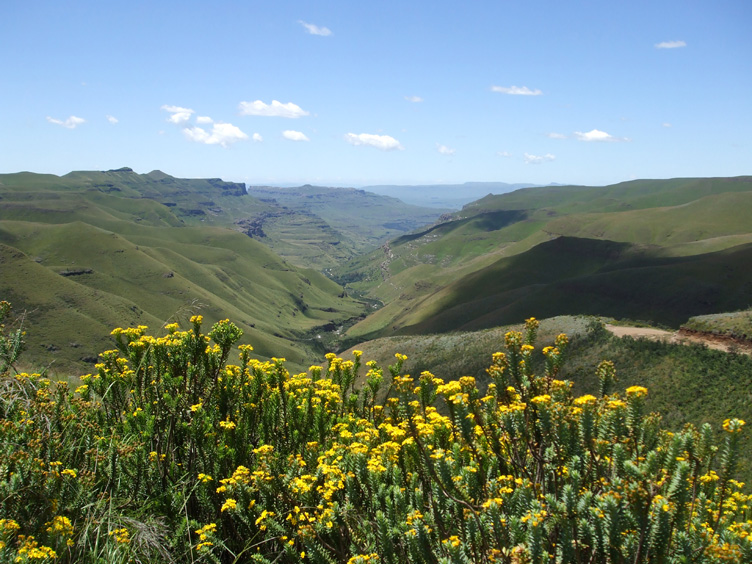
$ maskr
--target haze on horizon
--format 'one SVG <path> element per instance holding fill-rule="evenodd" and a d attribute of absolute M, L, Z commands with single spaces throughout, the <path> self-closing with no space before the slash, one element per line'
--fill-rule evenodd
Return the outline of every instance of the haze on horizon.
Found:
<path fill-rule="evenodd" d="M 254 184 L 296 185 L 444 184 L 474 182 L 609 184 L 630 179 L 749 175 L 752 74 L 752 5 L 744 0 L 712 2 L 640 1 L 622 5 L 544 1 L 534 3 L 481 1 L 462 6 L 452 2 L 306 3 L 297 0 L 270 4 L 221 1 L 209 4 L 72 1 L 65 4 L 48 0 L 32 3 L 11 0 L 0 5 L 0 36 L 4 53 L 4 86 L 0 91 L 0 171 L 64 174 L 73 170 L 104 170 L 128 166 L 143 174 L 157 168 L 177 177 L 215 177 Z"/>

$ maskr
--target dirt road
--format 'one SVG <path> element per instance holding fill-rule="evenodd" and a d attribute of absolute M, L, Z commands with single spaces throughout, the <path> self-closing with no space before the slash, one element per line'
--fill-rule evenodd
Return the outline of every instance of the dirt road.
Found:
<path fill-rule="evenodd" d="M 635 338 L 646 338 L 652 340 L 660 340 L 675 344 L 702 344 L 712 349 L 728 352 L 733 351 L 748 355 L 752 355 L 752 345 L 738 342 L 730 338 L 704 333 L 694 333 L 682 330 L 674 332 L 651 328 L 620 326 L 606 324 L 604 327 L 617 337 L 629 336 Z"/>

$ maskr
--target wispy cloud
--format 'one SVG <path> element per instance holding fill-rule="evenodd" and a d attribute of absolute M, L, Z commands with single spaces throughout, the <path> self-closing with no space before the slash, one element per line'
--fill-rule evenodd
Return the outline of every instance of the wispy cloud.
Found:
<path fill-rule="evenodd" d="M 260 100 L 250 102 L 242 101 L 239 105 L 240 114 L 245 116 L 250 115 L 254 116 L 277 117 L 291 118 L 294 119 L 309 115 L 309 112 L 304 110 L 292 102 L 284 104 L 274 99 L 271 104 L 267 104 Z"/>
<path fill-rule="evenodd" d="M 676 40 L 674 41 L 668 41 L 662 42 L 655 44 L 655 47 L 659 49 L 667 49 L 682 48 L 687 46 L 686 42 L 682 40 Z"/>
<path fill-rule="evenodd" d="M 310 34 L 320 36 L 328 36 L 332 35 L 331 30 L 326 27 L 323 27 L 308 23 L 301 20 L 297 20 L 306 30 Z"/>
<path fill-rule="evenodd" d="M 450 156 L 455 154 L 456 150 L 454 149 L 441 144 L 437 144 L 437 151 L 441 154 L 446 156 Z"/>
<path fill-rule="evenodd" d="M 72 115 L 65 120 L 61 120 L 57 119 L 47 116 L 46 118 L 49 123 L 55 124 L 70 129 L 74 129 L 85 122 L 87 120 L 76 116 Z"/>
<path fill-rule="evenodd" d="M 614 142 L 631 141 L 627 138 L 615 137 L 603 131 L 594 129 L 588 132 L 574 132 L 574 136 L 578 141 L 593 142 Z"/>
<path fill-rule="evenodd" d="M 363 133 L 359 134 L 349 133 L 345 135 L 346 142 L 356 146 L 371 146 L 385 151 L 392 150 L 403 150 L 403 148 L 399 141 L 388 135 L 380 135 Z"/>
<path fill-rule="evenodd" d="M 203 124 L 208 124 L 213 123 L 213 119 L 211 117 L 205 116 L 197 116 L 196 119 L 196 123 Z"/>
<path fill-rule="evenodd" d="M 405 96 L 405 100 L 406 100 L 413 103 L 419 103 L 424 101 L 422 97 L 416 96 Z"/>
<path fill-rule="evenodd" d="M 565 139 L 568 137 L 565 135 L 560 133 L 554 132 L 550 132 L 546 134 L 547 137 L 553 139 Z"/>
<path fill-rule="evenodd" d="M 111 115 L 107 115 L 106 118 L 111 124 L 116 124 L 120 121 L 117 118 Z"/>
<path fill-rule="evenodd" d="M 491 86 L 491 91 L 510 95 L 514 95 L 537 96 L 543 94 L 541 90 L 537 89 L 533 90 L 525 86 L 521 87 L 513 86 L 509 87 L 495 86 Z"/>
<path fill-rule="evenodd" d="M 191 109 L 169 105 L 162 105 L 161 109 L 171 114 L 167 121 L 178 125 L 189 121 L 193 113 L 196 113 Z"/>
<path fill-rule="evenodd" d="M 261 142 L 263 141 L 263 137 L 258 133 L 254 133 L 252 137 L 253 141 L 256 142 Z"/>
<path fill-rule="evenodd" d="M 510 158 L 513 156 L 510 152 L 506 151 L 498 151 L 496 154 L 501 157 L 506 158 Z"/>
<path fill-rule="evenodd" d="M 552 161 L 556 159 L 555 155 L 549 153 L 540 156 L 527 153 L 524 153 L 524 162 L 527 164 L 540 164 Z"/>
<path fill-rule="evenodd" d="M 285 130 L 282 134 L 284 138 L 293 141 L 309 141 L 309 139 L 306 135 L 301 132 L 292 130 Z"/>
<path fill-rule="evenodd" d="M 211 132 L 208 132 L 203 128 L 196 126 L 183 128 L 183 133 L 189 140 L 200 143 L 211 145 L 219 145 L 225 148 L 236 142 L 248 139 L 248 135 L 232 124 L 226 123 L 214 123 Z"/>
<path fill-rule="evenodd" d="M 672 126 L 672 124 L 667 122 L 663 122 L 665 123 L 662 123 L 662 126 L 666 128 L 671 128 Z"/>

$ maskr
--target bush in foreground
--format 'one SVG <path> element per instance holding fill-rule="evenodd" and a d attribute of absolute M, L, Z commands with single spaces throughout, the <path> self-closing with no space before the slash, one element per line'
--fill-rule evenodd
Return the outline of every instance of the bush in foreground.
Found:
<path fill-rule="evenodd" d="M 84 376 L 76 391 L 37 375 L 4 373 L 0 393 L 0 562 L 50 561 L 81 562 L 427 562 L 751 562 L 752 546 L 749 498 L 733 478 L 743 420 L 726 420 L 724 442 L 715 445 L 709 425 L 672 434 L 661 429 L 658 417 L 644 413 L 645 388 L 634 386 L 621 393 L 611 393 L 614 366 L 605 361 L 598 369 L 601 396 L 572 397 L 570 382 L 557 379 L 568 340 L 563 335 L 542 351 L 547 365 L 543 375 L 531 372 L 537 321 L 529 319 L 524 332 L 507 332 L 504 353 L 496 353 L 488 370 L 493 382 L 483 394 L 470 376 L 446 383 L 426 371 L 415 378 L 402 373 L 403 355 L 385 373 L 372 363 L 362 368 L 358 351 L 350 361 L 327 354 L 328 365 L 291 376 L 282 358 L 264 362 L 251 358 L 251 346 L 240 346 L 240 364 L 227 365 L 228 355 L 242 333 L 229 321 L 219 322 L 205 335 L 198 315 L 187 332 L 168 324 L 165 337 L 148 336 L 145 327 L 113 330 L 118 348 L 102 353 L 96 374 Z M 367 370 L 365 387 L 356 391 L 352 385 L 360 368 Z M 389 389 L 384 406 L 375 402 L 383 386 Z"/>

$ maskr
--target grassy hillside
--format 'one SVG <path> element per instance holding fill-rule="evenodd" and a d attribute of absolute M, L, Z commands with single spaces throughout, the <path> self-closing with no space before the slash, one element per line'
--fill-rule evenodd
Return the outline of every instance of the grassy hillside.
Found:
<path fill-rule="evenodd" d="M 346 238 L 320 217 L 308 212 L 284 208 L 272 202 L 264 202 L 247 194 L 244 184 L 228 182 L 217 179 L 178 179 L 159 171 L 139 175 L 127 167 L 119 170 L 73 172 L 61 177 L 28 173 L 0 175 L 0 195 L 3 205 L 3 218 L 59 223 L 78 219 L 106 228 L 109 220 L 120 219 L 148 225 L 212 225 L 234 229 L 260 241 L 294 264 L 306 267 L 326 268 L 354 255 L 353 245 Z"/>
<path fill-rule="evenodd" d="M 699 179 L 643 180 L 602 187 L 563 186 L 528 188 L 502 195 L 490 196 L 468 205 L 443 223 L 396 239 L 379 250 L 353 260 L 335 272 L 340 281 L 374 299 L 380 300 L 386 306 L 349 331 L 352 339 L 385 334 L 410 326 L 419 331 L 443 331 L 463 327 L 485 327 L 504 322 L 519 321 L 531 312 L 549 315 L 584 312 L 647 319 L 676 326 L 693 315 L 746 307 L 752 302 L 751 273 L 733 261 L 745 260 L 744 245 L 752 243 L 752 227 L 747 216 L 752 204 L 752 177 Z M 623 250 L 613 272 L 599 272 L 609 265 L 602 262 L 592 271 L 597 254 L 610 248 Z M 565 256 L 552 256 L 547 245 L 556 238 L 580 243 L 567 245 Z M 736 258 L 718 252 L 733 248 L 743 253 Z M 528 265 L 535 265 L 531 279 L 521 280 Z M 735 272 L 729 277 L 714 269 L 729 267 Z M 694 276 L 703 282 L 696 288 L 691 282 Z M 602 243 L 597 253 L 589 242 Z"/>
<path fill-rule="evenodd" d="M 405 317 L 405 331 L 430 332 L 489 327 L 513 322 L 532 311 L 543 317 L 566 314 L 585 314 L 645 320 L 676 327 L 691 316 L 745 307 L 752 295 L 752 245 L 748 244 L 718 252 L 688 257 L 657 257 L 648 250 L 623 243 L 562 237 L 537 246 L 526 253 L 503 259 L 440 290 L 422 303 L 420 310 Z"/>
<path fill-rule="evenodd" d="M 53 363 L 53 371 L 85 370 L 104 346 L 109 327 L 143 324 L 156 327 L 176 318 L 181 320 L 200 309 L 209 322 L 229 317 L 236 319 L 261 356 L 282 355 L 302 367 L 338 325 L 362 314 L 363 305 L 345 296 L 341 287 L 314 270 L 297 268 L 276 255 L 269 247 L 237 230 L 225 228 L 246 210 L 270 210 L 269 205 L 245 195 L 244 186 L 212 180 L 180 180 L 158 173 L 138 175 L 128 170 L 99 173 L 72 173 L 63 177 L 25 173 L 0 176 L 0 261 L 0 298 L 11 301 L 17 311 L 27 310 L 38 320 L 29 336 L 28 362 Z"/>
<path fill-rule="evenodd" d="M 741 310 L 741 311 L 708 314 L 693 317 L 683 324 L 682 328 L 688 330 L 725 336 L 745 341 L 752 341 L 752 309 Z"/>

